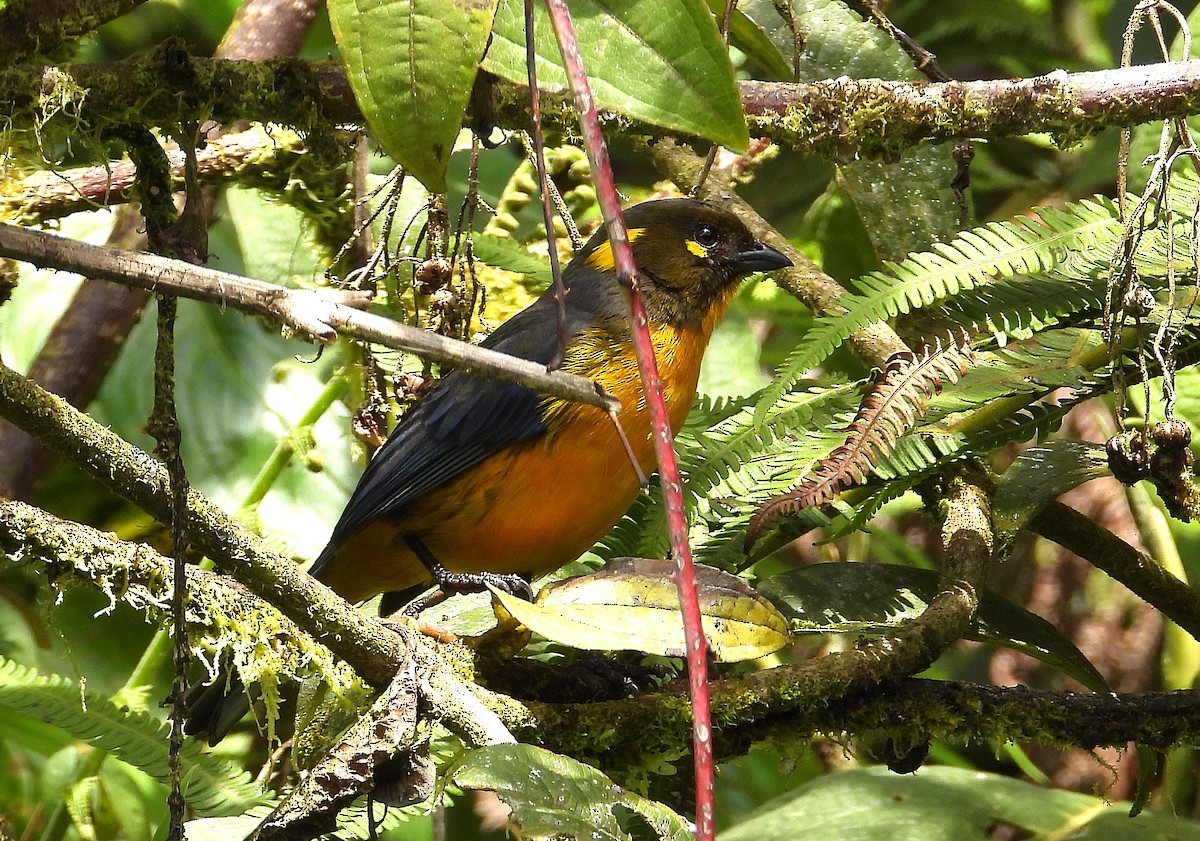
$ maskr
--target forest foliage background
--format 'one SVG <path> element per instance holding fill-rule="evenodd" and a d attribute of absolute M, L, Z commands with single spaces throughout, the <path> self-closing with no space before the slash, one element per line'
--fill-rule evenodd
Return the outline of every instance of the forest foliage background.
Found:
<path fill-rule="evenodd" d="M 1188 582 L 1200 573 L 1200 530 L 1174 516 L 1148 482 L 1121 485 L 1095 453 L 1125 423 L 1135 430 L 1163 420 L 1162 381 L 1140 388 L 1136 339 L 1127 346 L 1129 389 L 1098 348 L 1115 255 L 1126 245 L 1117 206 L 1118 128 L 1068 138 L 1039 132 L 976 141 L 964 206 L 954 197 L 952 143 L 912 145 L 897 161 L 835 159 L 786 146 L 756 155 L 736 191 L 818 269 L 858 294 L 860 324 L 832 326 L 774 282 L 755 278 L 743 287 L 705 358 L 698 406 L 680 439 L 698 560 L 743 572 L 799 623 L 821 624 L 752 664 L 718 667 L 729 678 L 845 650 L 919 614 L 933 599 L 944 552 L 934 516 L 965 460 L 1013 478 L 1008 493 L 1037 498 L 1039 481 L 1065 492 L 1068 504 Z M 1086 749 L 1067 735 L 1010 741 L 976 723 L 910 731 L 891 722 L 860 728 L 870 710 L 845 725 L 787 710 L 780 722 L 751 721 L 729 747 L 716 790 L 721 837 L 778 837 L 779 827 L 808 825 L 808 838 L 945 837 L 1048 837 L 1078 821 L 1082 838 L 1131 837 L 1125 805 L 1104 810 L 1101 801 L 1148 801 L 1137 831 L 1200 839 L 1200 775 L 1188 737 Z M 13 551 L 0 570 L 0 838 L 150 838 L 166 827 L 165 741 L 153 746 L 172 676 L 168 645 L 143 610 L 61 576 Z M 344 339 L 316 354 L 311 344 L 234 310 L 181 300 L 175 341 L 178 415 L 188 482 L 285 556 L 307 562 L 322 548 L 367 456 L 361 433 L 380 423 L 361 344 Z M 1130 693 L 1191 689 L 1200 670 L 1200 642 L 1090 561 L 1024 531 L 990 569 L 981 619 L 920 676 L 936 681 Z M 409 262 L 386 274 L 376 311 L 460 338 L 476 338 L 533 299 L 549 282 L 535 180 L 516 142 L 478 154 L 462 143 L 450 161 L 445 205 L 456 219 L 474 193 L 501 217 L 474 211 L 476 273 L 429 295 L 414 289 Z M 922 418 L 882 441 L 865 492 L 835 509 L 791 519 L 749 566 L 740 548 L 754 505 L 785 489 L 841 442 L 873 370 L 850 346 L 849 333 L 882 317 L 912 342 L 967 330 L 986 360 L 919 403 Z M 1117 68 L 1133 4 L 1114 0 L 896 0 L 881 7 L 957 81 Z M 208 264 L 225 272 L 301 288 L 321 286 L 354 227 L 349 133 L 340 136 L 340 166 L 235 172 L 213 190 Z M 748 21 L 774 21 L 733 31 L 732 63 L 740 79 L 918 78 L 910 59 L 884 31 L 835 0 L 791 3 L 806 36 L 797 66 L 787 67 L 792 34 L 767 2 L 742 3 Z M 1178 330 L 1172 416 L 1197 425 L 1194 315 L 1183 304 L 1194 289 L 1196 175 L 1179 165 L 1130 264 L 1151 294 L 1144 324 Z M 190 55 L 212 56 L 240 6 L 233 0 L 154 0 L 51 55 L 59 63 L 107 65 L 180 38 Z M 0 473 L 0 496 L 24 499 L 55 516 L 170 552 L 167 528 L 66 461 L 53 460 L 35 482 Z M 430 724 L 434 759 L 454 781 L 428 804 L 391 813 L 384 838 L 502 838 L 504 811 L 492 796 L 468 791 L 463 744 Z M 212 751 L 222 765 L 194 764 L 202 815 L 264 814 L 291 767 L 249 723 Z M 153 452 L 146 426 L 153 407 L 156 333 L 152 305 L 133 330 L 86 411 L 126 441 Z M 28 370 L 82 281 L 23 264 L 0 314 L 0 360 L 18 372 Z M 687 746 L 602 768 L 623 786 L 688 814 Z M 42 149 L 16 131 L 1 162 L 6 195 L 20 195 L 43 153 L 59 168 L 94 164 L 95 147 L 48 122 Z M 627 124 L 609 125 L 617 181 L 630 201 L 671 189 L 665 156 L 651 155 Z M 599 221 L 586 160 L 571 129 L 552 123 L 550 166 L 566 204 L 585 227 Z M 665 556 L 660 499 L 649 495 L 574 573 L 616 556 Z M 904 258 L 975 226 L 1037 210 L 1044 226 L 995 228 L 949 254 L 948 281 Z M 392 420 L 428 367 L 418 359 L 375 346 Z M 1127 189 L 1134 195 L 1157 188 L 1154 164 L 1165 134 L 1161 121 L 1134 130 Z M 98 245 L 129 234 L 117 213 L 99 208 L 48 222 L 64 235 Z M 338 55 L 325 10 L 319 11 L 297 54 L 315 62 Z M 420 214 L 429 196 L 412 180 L 394 197 L 399 225 Z M 545 819 L 527 790 L 506 794 L 532 838 Z M 525 654 L 557 666 L 575 661 L 569 647 L 538 641 Z M 1007 472 L 1032 443 L 1059 441 L 1025 476 Z M 519 753 L 485 782 L 527 774 L 538 756 Z M 373 148 L 363 179 L 381 185 L 395 163 Z M 421 254 L 417 226 L 393 232 L 398 255 Z M 1161 60 L 1154 37 L 1143 30 L 1132 57 L 1135 64 Z M 468 628 L 491 612 L 480 599 L 449 617 Z M 827 563 L 889 564 L 911 572 L 838 572 Z M 610 805 L 584 820 L 618 838 Z M 190 833 L 229 834 L 247 823 L 195 823 Z M 582 776 L 570 793 L 581 814 L 595 778 Z M 971 247 L 997 260 L 956 275 Z M 891 775 L 908 760 L 931 765 L 912 778 Z M 664 838 L 683 831 L 675 814 L 653 829 Z M 361 812 L 342 817 L 343 834 L 363 832 Z M 33 223 L 10 203 L 0 207 L 5 222 Z M 275 150 L 295 140 L 287 128 L 272 129 Z M 112 746 L 125 711 L 140 719 Z M 917 292 L 884 293 L 908 278 Z M 1009 502 L 1022 524 L 1034 513 Z M 1183 50 L 1172 22 L 1165 37 Z"/>

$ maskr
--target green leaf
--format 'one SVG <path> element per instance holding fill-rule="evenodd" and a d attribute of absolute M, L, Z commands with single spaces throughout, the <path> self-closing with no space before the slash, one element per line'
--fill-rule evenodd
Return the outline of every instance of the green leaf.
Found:
<path fill-rule="evenodd" d="M 673 561 L 617 558 L 596 573 L 559 582 L 542 589 L 535 605 L 493 589 L 494 595 L 515 618 L 544 637 L 577 648 L 606 651 L 631 650 L 667 656 L 684 656 L 686 649 L 677 590 L 670 576 L 674 568 Z M 710 567 L 696 565 L 697 587 L 705 632 L 717 661 L 732 662 L 757 658 L 778 650 L 788 642 L 786 620 L 766 599 L 762 598 L 737 577 Z"/>
<path fill-rule="evenodd" d="M 63 729 L 76 738 L 111 753 L 163 783 L 168 779 L 167 756 L 168 734 L 166 724 L 140 712 L 130 712 L 102 696 L 87 695 L 85 705 L 78 684 L 64 677 L 42 675 L 33 670 L 0 657 L 0 710 L 14 710 L 38 717 Z M 271 798 L 246 773 L 204 752 L 196 740 L 186 739 L 180 755 L 184 795 L 192 809 L 202 815 L 222 815 L 239 814 L 256 805 L 268 802 Z"/>
<path fill-rule="evenodd" d="M 509 238 L 475 234 L 472 241 L 472 246 L 475 256 L 487 264 L 508 271 L 523 274 L 539 288 L 543 289 L 549 287 L 553 280 L 548 262 L 533 255 L 521 244 Z"/>
<path fill-rule="evenodd" d="M 512 818 L 520 827 L 522 838 L 544 837 L 593 839 L 597 841 L 629 841 L 633 837 L 648 839 L 647 829 L 653 832 L 653 837 L 670 841 L 686 841 L 692 837 L 684 819 L 663 805 L 622 789 L 597 770 L 574 760 L 531 745 L 510 744 L 485 747 L 468 753 L 452 774 L 453 783 L 467 789 L 493 790 L 513 811 Z M 642 826 L 634 827 L 626 810 L 636 814 Z M 625 827 L 638 829 L 632 837 Z"/>
<path fill-rule="evenodd" d="M 1110 474 L 1105 450 L 1101 446 L 1079 441 L 1054 441 L 1024 452 L 1005 472 L 996 488 L 993 505 L 993 521 L 996 532 L 1004 539 L 1010 539 L 1044 506 L 1072 488 L 1098 477 Z"/>
<path fill-rule="evenodd" d="M 498 0 L 329 0 L 330 21 L 358 104 L 383 148 L 433 192 L 445 192 L 449 159 L 466 110 L 478 64 L 486 46 Z"/>
<path fill-rule="evenodd" d="M 256 189 L 229 187 L 225 193 L 230 219 L 241 243 L 245 274 L 250 277 L 287 286 L 312 286 L 324 271 L 327 262 L 316 253 L 304 227 L 304 214 L 295 208 L 272 198 L 270 194 Z"/>
<path fill-rule="evenodd" d="M 735 8 L 731 17 L 729 30 L 730 42 L 755 62 L 772 78 L 778 80 L 791 80 L 793 73 L 792 66 L 772 41 L 765 29 L 753 20 L 740 8 Z M 716 20 L 720 21 L 726 6 L 725 0 L 705 0 Z"/>
<path fill-rule="evenodd" d="M 721 833 L 721 841 L 758 841 L 762 839 L 798 837 L 796 829 L 803 826 L 803 841 L 986 841 L 999 837 L 1085 841 L 1128 841 L 1132 839 L 1170 839 L 1174 841 L 1200 841 L 1200 824 L 1162 813 L 1146 812 L 1133 819 L 1128 816 L 1128 804 L 1113 803 L 1075 792 L 1043 789 L 1031 783 L 967 769 L 932 766 L 908 775 L 897 775 L 881 767 L 851 770 L 821 778 L 769 802 L 748 820 Z"/>
<path fill-rule="evenodd" d="M 675 131 L 702 137 L 739 151 L 746 148 L 749 137 L 729 56 L 710 12 L 702 0 L 570 0 L 569 5 L 597 107 Z M 523 0 L 503 0 L 496 14 L 492 44 L 482 65 L 490 72 L 517 84 L 527 84 Z M 542 2 L 534 4 L 538 84 L 545 91 L 569 90 L 554 32 Z"/>
<path fill-rule="evenodd" d="M 823 563 L 792 571 L 759 583 L 759 593 L 770 599 L 792 620 L 793 632 L 885 634 L 902 621 L 919 615 L 937 592 L 938 574 L 932 570 L 885 564 L 853 563 Z M 965 637 L 1023 652 L 1057 668 L 1090 689 L 1107 692 L 1105 680 L 1073 643 L 1046 621 L 994 592 L 985 591 L 981 596 L 979 609 Z"/>

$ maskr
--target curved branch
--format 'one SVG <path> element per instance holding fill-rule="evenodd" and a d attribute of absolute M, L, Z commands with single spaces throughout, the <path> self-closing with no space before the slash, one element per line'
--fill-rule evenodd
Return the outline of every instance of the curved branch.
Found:
<path fill-rule="evenodd" d="M 313 592 L 298 592 L 301 609 L 283 607 L 279 599 L 269 600 L 254 594 L 231 578 L 189 565 L 186 569 L 189 623 L 203 625 L 211 635 L 232 632 L 255 637 L 245 650 L 271 650 L 281 669 L 294 675 L 321 672 L 327 681 L 344 684 L 349 677 L 342 662 L 355 666 L 360 674 L 376 673 L 375 684 L 386 686 L 399 661 L 368 646 L 355 648 L 359 656 L 346 657 L 341 635 L 356 636 L 355 627 L 319 629 L 312 618 L 327 608 L 329 597 L 349 608 L 341 598 L 325 592 L 310 602 Z M 171 562 L 148 545 L 127 542 L 84 525 L 61 520 L 22 502 L 0 502 L 0 554 L 44 565 L 53 579 L 68 575 L 87 580 L 111 599 L 166 616 L 171 597 Z M 418 690 L 428 708 L 437 710 L 439 719 L 470 744 L 490 744 L 513 740 L 495 714 L 480 703 L 474 688 L 455 674 L 430 638 L 393 626 L 381 639 L 393 638 L 393 648 L 406 654 L 405 665 L 416 670 Z M 273 558 L 252 554 L 252 558 L 273 564 Z M 331 645 L 314 640 L 319 635 Z M 331 650 L 342 659 L 334 660 Z"/>
<path fill-rule="evenodd" d="M 296 621 L 305 631 L 318 638 L 370 682 L 385 686 L 405 652 L 400 637 L 363 616 L 321 583 L 301 572 L 293 562 L 270 549 L 257 537 L 247 532 L 204 496 L 192 488 L 187 497 L 187 540 L 259 596 Z M 0 415 L 50 446 L 100 482 L 135 503 L 161 522 L 171 522 L 173 499 L 167 473 L 163 465 L 75 408 L 0 363 Z"/>
<path fill-rule="evenodd" d="M 1027 528 L 1076 554 L 1107 574 L 1158 610 L 1194 637 L 1200 640 L 1200 595 L 1185 582 L 1177 578 L 1152 559 L 1119 537 L 1078 511 L 1061 502 L 1052 502 L 1029 521 Z"/>
<path fill-rule="evenodd" d="M 438 335 L 393 320 L 355 309 L 369 304 L 369 294 L 329 289 L 315 290 L 293 289 L 197 266 L 184 261 L 143 253 L 104 248 L 10 225 L 0 225 L 0 255 L 27 261 L 38 266 L 81 273 L 90 277 L 227 306 L 269 319 L 314 340 L 329 344 L 340 334 L 410 352 L 440 363 L 449 364 L 566 399 L 589 404 L 608 411 L 619 411 L 621 405 L 587 378 L 562 372 L 550 372 L 536 363 Z"/>

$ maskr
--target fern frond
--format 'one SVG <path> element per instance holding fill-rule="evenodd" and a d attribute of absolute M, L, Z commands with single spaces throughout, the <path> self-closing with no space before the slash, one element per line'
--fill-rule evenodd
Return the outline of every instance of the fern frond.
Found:
<path fill-rule="evenodd" d="M 1087 250 L 1107 251 L 1099 246 L 1117 241 L 1122 229 L 1115 203 L 1103 198 L 1072 203 L 1063 208 L 1040 208 L 1038 214 L 1009 222 L 993 222 L 963 233 L 949 243 L 935 245 L 931 251 L 911 255 L 899 264 L 887 263 L 884 270 L 867 275 L 856 283 L 857 292 L 839 299 L 846 312 L 821 317 L 784 362 L 758 402 L 756 417 L 761 421 L 768 411 L 805 373 L 822 362 L 852 334 L 865 327 L 1005 277 L 1046 272 L 1063 261 L 1065 255 Z"/>
<path fill-rule="evenodd" d="M 693 524 L 694 549 L 708 542 L 710 529 L 729 517 L 739 517 L 744 497 L 764 499 L 789 487 L 797 474 L 793 466 L 823 456 L 840 441 L 831 431 L 845 426 L 858 402 L 862 384 L 846 382 L 814 386 L 788 395 L 772 411 L 764 426 L 754 424 L 753 403 L 758 395 L 714 402 L 702 398 L 693 409 L 676 440 L 686 506 Z M 603 558 L 626 556 L 661 557 L 669 545 L 659 490 L 655 486 L 649 496 L 640 496 L 628 513 L 591 551 Z M 731 505 L 739 511 L 725 511 Z"/>
<path fill-rule="evenodd" d="M 1035 333 L 1066 321 L 1101 312 L 1104 301 L 1104 284 L 1091 279 L 1082 280 L 1056 272 L 1052 275 L 1040 274 L 1005 280 L 977 289 L 974 295 L 956 297 L 945 303 L 937 315 L 934 329 L 964 328 L 974 335 L 990 333 L 999 345 L 1030 338 Z"/>
<path fill-rule="evenodd" d="M 47 675 L 0 657 L 0 707 L 18 711 L 55 725 L 77 738 L 109 752 L 161 782 L 168 782 L 167 748 L 169 739 L 167 725 L 144 712 L 134 712 L 118 706 L 107 698 L 88 693 L 84 705 L 78 684 L 62 676 Z M 199 815 L 218 816 L 241 814 L 254 806 L 270 802 L 273 797 L 250 778 L 248 773 L 204 752 L 195 740 L 185 739 L 180 757 L 184 797 Z"/>
<path fill-rule="evenodd" d="M 834 385 L 815 386 L 789 395 L 772 409 L 766 423 L 756 425 L 752 408 L 748 405 L 702 432 L 691 436 L 692 442 L 685 439 L 680 458 L 681 468 L 687 473 L 689 490 L 697 496 L 706 496 L 734 471 L 770 450 L 777 441 L 790 437 L 799 438 L 810 435 L 814 429 L 827 429 L 854 405 L 859 385 L 855 383 L 841 383 Z"/>
<path fill-rule="evenodd" d="M 968 361 L 974 359 L 969 345 L 950 343 L 943 347 L 939 345 L 919 358 L 908 352 L 895 354 L 864 396 L 857 414 L 849 428 L 846 442 L 821 461 L 806 479 L 791 490 L 768 501 L 751 519 L 746 537 L 747 550 L 753 545 L 767 521 L 776 516 L 823 504 L 842 491 L 863 481 L 896 441 L 923 416 L 927 399 L 942 388 L 943 380 L 955 383 L 968 369 Z"/>

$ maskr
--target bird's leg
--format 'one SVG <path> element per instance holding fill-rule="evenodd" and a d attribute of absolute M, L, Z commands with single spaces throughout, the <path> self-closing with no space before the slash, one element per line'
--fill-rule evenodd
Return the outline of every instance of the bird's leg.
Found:
<path fill-rule="evenodd" d="M 415 616 L 427 608 L 440 603 L 453 594 L 477 592 L 485 590 L 489 584 L 508 593 L 532 600 L 532 592 L 529 581 L 520 575 L 485 572 L 467 573 L 452 572 L 444 567 L 417 536 L 404 535 L 405 542 L 431 574 L 437 587 L 433 592 L 410 603 L 403 611 L 406 616 Z"/>

